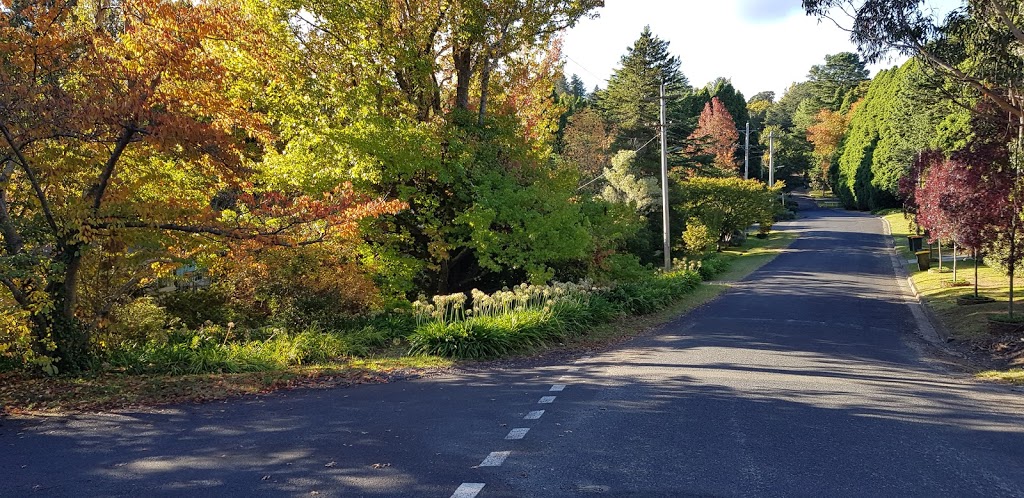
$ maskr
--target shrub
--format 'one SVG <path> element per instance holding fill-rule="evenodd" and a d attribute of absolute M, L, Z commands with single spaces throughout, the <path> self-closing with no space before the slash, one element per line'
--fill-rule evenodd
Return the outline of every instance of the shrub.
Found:
<path fill-rule="evenodd" d="M 231 305 L 229 293 L 222 287 L 216 286 L 211 288 L 175 291 L 158 296 L 157 303 L 164 308 L 166 313 L 179 320 L 188 328 L 198 328 L 208 321 L 224 325 L 230 322 L 245 323 L 245 317 L 240 315 Z"/>
<path fill-rule="evenodd" d="M 700 278 L 706 281 L 711 280 L 715 277 L 728 269 L 729 263 L 719 253 L 713 253 L 706 257 L 702 260 L 698 270 Z"/>
<path fill-rule="evenodd" d="M 383 302 L 379 291 L 372 281 L 351 259 L 342 248 L 324 246 L 277 247 L 255 252 L 238 251 L 218 260 L 212 264 L 211 273 L 217 284 L 227 292 L 228 301 L 235 313 L 255 323 L 268 322 L 292 328 L 304 329 L 316 325 L 334 328 L 342 323 L 380 308 Z M 208 318 L 216 323 L 224 323 L 212 318 Z"/>
<path fill-rule="evenodd" d="M 623 253 L 616 253 L 608 256 L 603 260 L 601 266 L 602 272 L 596 275 L 597 281 L 605 284 L 609 284 L 613 282 L 622 282 L 637 281 L 647 277 L 652 272 L 649 266 L 643 265 L 635 255 Z"/>
<path fill-rule="evenodd" d="M 163 307 L 159 306 L 152 297 L 143 297 L 121 306 L 116 306 L 111 310 L 109 323 L 100 335 L 99 339 L 101 344 L 125 341 L 144 342 L 159 337 L 166 332 L 171 318 Z"/>
<path fill-rule="evenodd" d="M 686 223 L 686 229 L 683 234 L 683 244 L 687 255 L 691 257 L 701 257 L 714 248 L 718 238 L 699 218 L 689 218 Z"/>
<path fill-rule="evenodd" d="M 624 311 L 631 314 L 644 314 L 653 312 L 665 307 L 673 301 L 695 289 L 700 283 L 701 279 L 698 274 L 688 270 L 681 270 L 657 275 L 640 282 L 622 284 L 607 292 L 606 297 L 613 303 L 621 305 Z"/>
<path fill-rule="evenodd" d="M 776 205 L 776 199 L 783 186 L 781 182 L 769 187 L 757 180 L 744 180 L 737 178 L 704 178 L 696 177 L 680 183 L 684 200 L 678 208 L 688 219 L 696 218 L 720 244 L 728 244 L 733 234 L 738 231 L 743 231 L 755 223 L 760 223 L 763 229 L 770 230 Z"/>

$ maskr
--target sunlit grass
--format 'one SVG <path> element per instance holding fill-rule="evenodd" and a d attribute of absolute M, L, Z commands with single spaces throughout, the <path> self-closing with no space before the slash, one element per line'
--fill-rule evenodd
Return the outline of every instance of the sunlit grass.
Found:
<path fill-rule="evenodd" d="M 999 382 L 1021 385 L 1024 385 L 1024 369 L 1016 368 L 1010 370 L 1000 371 L 994 370 L 981 372 L 977 374 L 977 378 Z"/>
<path fill-rule="evenodd" d="M 954 279 L 952 262 L 943 262 L 942 272 L 930 271 L 920 271 L 916 263 L 910 261 L 916 257 L 909 249 L 908 237 L 912 232 L 910 223 L 900 212 L 881 213 L 890 224 L 898 253 L 898 257 L 904 264 L 906 269 L 923 300 L 935 313 L 953 339 L 965 341 L 978 341 L 990 337 L 988 330 L 988 317 L 1006 313 L 1009 299 L 1009 279 L 1001 272 L 981 264 L 978 270 L 978 294 L 994 299 L 991 303 L 963 306 L 957 304 L 957 297 L 974 295 L 974 260 L 959 261 L 957 265 L 956 280 L 970 282 L 970 286 L 956 287 L 948 286 Z M 1007 372 L 991 371 L 978 374 L 978 378 L 1015 382 L 1024 381 L 1024 371 L 1015 369 Z M 1024 296 L 1024 287 L 1016 286 L 1015 300 Z M 938 262 L 933 261 L 931 265 L 934 270 Z M 943 255 L 953 254 L 944 250 Z M 1024 304 L 1019 310 L 1024 313 Z"/>

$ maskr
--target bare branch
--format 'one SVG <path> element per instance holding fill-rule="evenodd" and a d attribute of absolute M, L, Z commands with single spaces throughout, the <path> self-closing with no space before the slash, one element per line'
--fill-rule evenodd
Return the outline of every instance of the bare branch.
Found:
<path fill-rule="evenodd" d="M 93 228 L 104 229 L 115 229 L 119 228 L 132 229 L 152 229 L 199 235 L 210 235 L 237 241 L 243 241 L 261 239 L 269 239 L 273 245 L 285 247 L 304 246 L 320 243 L 326 240 L 327 235 L 326 231 L 311 239 L 297 242 L 290 242 L 285 239 L 284 233 L 289 229 L 308 224 L 314 221 L 305 221 L 297 222 L 269 231 L 264 232 L 254 229 L 245 229 L 241 227 L 234 229 L 210 226 L 197 226 L 174 223 L 146 223 L 134 221 L 120 221 L 111 223 L 103 222 L 90 224 Z"/>
<path fill-rule="evenodd" d="M 1007 12 L 1005 7 L 1001 4 L 1000 0 L 989 0 L 990 3 L 998 16 L 1009 29 L 1018 42 L 1024 44 L 1024 30 L 1014 23 Z"/>
<path fill-rule="evenodd" d="M 127 146 L 131 141 L 135 133 L 133 128 L 129 127 L 123 131 L 103 168 L 99 179 L 99 183 L 92 188 L 90 193 L 93 198 L 93 211 L 98 212 L 101 206 L 104 194 L 107 189 L 117 163 Z"/>
<path fill-rule="evenodd" d="M 17 303 L 23 307 L 27 307 L 30 305 L 28 298 L 22 290 L 18 288 L 16 284 L 13 281 L 6 277 L 0 277 L 0 283 L 3 283 L 9 290 Z"/>
<path fill-rule="evenodd" d="M 0 123 L 0 131 L 28 177 L 30 183 L 39 201 L 48 224 L 55 235 L 59 236 L 60 230 L 56 222 L 48 201 L 43 191 L 39 181 L 20 149 L 16 144 L 9 130 L 4 124 Z"/>

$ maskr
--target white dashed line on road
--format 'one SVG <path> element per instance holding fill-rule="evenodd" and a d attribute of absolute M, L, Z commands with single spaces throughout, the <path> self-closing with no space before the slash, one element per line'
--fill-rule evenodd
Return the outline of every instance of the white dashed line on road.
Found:
<path fill-rule="evenodd" d="M 475 498 L 478 493 L 484 488 L 485 484 L 483 483 L 462 483 L 451 496 L 451 498 Z"/>
<path fill-rule="evenodd" d="M 556 398 L 556 396 L 545 396 L 541 397 L 538 403 L 541 404 L 548 404 L 553 403 Z"/>
<path fill-rule="evenodd" d="M 563 391 L 566 387 L 566 385 L 564 384 L 554 384 L 550 389 L 551 392 L 559 392 Z"/>
<path fill-rule="evenodd" d="M 524 420 L 536 420 L 541 418 L 541 416 L 546 412 L 543 410 L 538 410 L 536 411 L 532 411 L 527 414 L 524 418 Z"/>
<path fill-rule="evenodd" d="M 482 467 L 494 467 L 501 466 L 511 453 L 510 451 L 501 451 L 499 452 L 493 452 L 489 454 L 479 466 Z"/>
<path fill-rule="evenodd" d="M 507 440 L 518 440 L 523 438 L 529 430 L 529 428 L 513 428 L 505 438 Z"/>

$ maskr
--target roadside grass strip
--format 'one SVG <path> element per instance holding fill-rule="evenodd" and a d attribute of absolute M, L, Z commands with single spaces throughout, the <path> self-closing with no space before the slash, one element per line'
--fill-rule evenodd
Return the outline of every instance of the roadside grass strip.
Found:
<path fill-rule="evenodd" d="M 392 375 L 406 376 L 452 368 L 458 360 L 432 355 L 409 355 L 405 340 L 393 336 L 382 350 L 372 349 L 369 357 L 343 355 L 329 358 L 325 351 L 319 350 L 319 340 L 332 334 L 309 333 L 297 334 L 291 341 L 317 339 L 302 347 L 314 346 L 300 364 L 280 365 L 271 361 L 267 371 L 238 371 L 233 367 L 205 373 L 182 374 L 159 371 L 141 373 L 125 369 L 82 376 L 45 377 L 21 372 L 0 373 L 0 413 L 17 414 L 53 414 L 111 410 L 133 407 L 210 401 L 299 387 L 330 387 L 357 384 L 387 382 Z M 523 352 L 528 355 L 542 353 L 548 348 L 585 352 L 603 348 L 668 322 L 716 298 L 728 287 L 704 283 L 679 297 L 661 299 L 656 307 L 643 301 L 627 310 L 606 309 L 609 313 L 600 321 L 589 318 L 585 309 L 562 309 L 557 317 L 532 328 L 546 334 L 555 326 L 567 325 L 572 332 L 537 342 L 537 347 Z M 719 281 L 739 280 L 771 260 L 798 236 L 790 232 L 774 232 L 766 239 L 749 238 L 745 248 L 730 248 L 719 254 L 719 259 L 730 265 L 725 272 L 714 277 Z M 652 290 L 635 284 L 629 291 L 647 295 Z M 394 332 L 375 328 L 375 334 L 391 337 Z M 520 319 L 515 325 L 520 328 L 532 324 Z M 285 345 L 288 341 L 279 337 L 274 344 Z M 221 341 L 209 347 L 222 348 Z M 568 369 L 570 373 L 578 371 L 577 367 Z"/>
<path fill-rule="evenodd" d="M 941 271 L 934 271 L 940 266 L 937 261 L 930 261 L 932 268 L 928 271 L 921 271 L 916 263 L 915 254 L 909 250 L 908 238 L 913 232 L 908 221 L 900 211 L 879 213 L 889 224 L 899 259 L 903 263 L 911 282 L 925 305 L 930 309 L 954 342 L 961 342 L 973 349 L 998 340 L 988 330 L 988 317 L 1006 313 L 1009 290 L 1008 277 L 995 269 L 980 263 L 978 270 L 978 294 L 994 299 L 989 303 L 964 306 L 957 303 L 958 298 L 974 295 L 974 261 L 970 259 L 958 261 L 956 281 L 953 276 L 952 261 L 942 261 Z M 1024 377 L 1019 365 L 1009 365 L 1010 369 L 985 371 L 975 374 L 979 379 L 1020 384 L 1024 384 Z M 1024 287 L 1017 287 L 1016 296 L 1024 296 Z M 953 253 L 943 249 L 944 259 Z"/>

